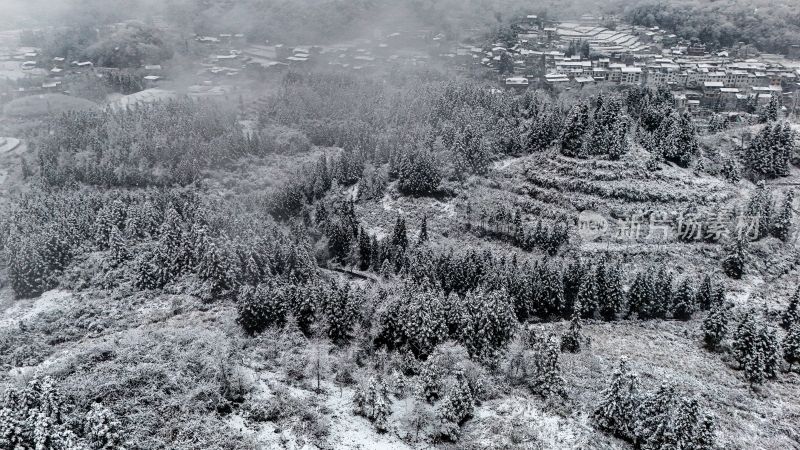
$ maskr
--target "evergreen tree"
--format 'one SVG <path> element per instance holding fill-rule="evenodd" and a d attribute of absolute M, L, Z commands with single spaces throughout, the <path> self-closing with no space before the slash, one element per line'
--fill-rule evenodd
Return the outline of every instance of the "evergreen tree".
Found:
<path fill-rule="evenodd" d="M 734 156 L 729 156 L 723 161 L 723 165 L 721 169 L 722 174 L 728 182 L 734 183 L 738 183 L 741 178 L 741 170 L 739 165 Z"/>
<path fill-rule="evenodd" d="M 728 325 L 728 310 L 723 304 L 717 304 L 709 311 L 703 322 L 702 328 L 704 336 L 704 342 L 706 347 L 712 351 L 718 349 L 720 345 L 727 335 Z"/>
<path fill-rule="evenodd" d="M 638 272 L 632 284 L 628 294 L 628 318 L 633 314 L 637 314 L 638 318 L 642 320 L 647 318 L 643 311 L 647 310 L 647 305 L 650 303 L 646 277 L 642 272 Z"/>
<path fill-rule="evenodd" d="M 687 276 L 681 283 L 673 299 L 672 308 L 672 314 L 675 319 L 684 321 L 689 320 L 696 309 L 695 300 L 695 292 L 690 280 Z"/>
<path fill-rule="evenodd" d="M 461 371 L 457 372 L 455 381 L 440 406 L 439 415 L 441 423 L 441 436 L 451 441 L 457 441 L 460 433 L 460 426 L 473 416 L 475 401 L 467 380 Z"/>
<path fill-rule="evenodd" d="M 633 431 L 636 447 L 646 449 L 656 449 L 667 448 L 673 441 L 672 431 L 670 427 L 670 416 L 675 406 L 676 400 L 676 395 L 673 385 L 664 382 L 656 391 L 645 395 L 636 413 Z"/>
<path fill-rule="evenodd" d="M 601 288 L 601 298 L 600 313 L 604 320 L 610 321 L 615 320 L 622 311 L 625 301 L 625 294 L 622 281 L 622 271 L 618 264 L 612 264 L 611 267 L 607 266 L 605 271 Z"/>
<path fill-rule="evenodd" d="M 583 144 L 583 140 L 589 126 L 589 106 L 583 102 L 574 106 L 567 117 L 560 139 L 561 153 L 567 156 L 573 157 L 578 156 L 580 150 Z"/>
<path fill-rule="evenodd" d="M 789 129 L 789 133 L 791 133 L 790 125 L 786 124 L 776 124 L 772 131 L 773 135 L 772 142 L 773 147 L 772 152 L 773 156 L 772 160 L 773 164 L 772 171 L 776 177 L 784 177 L 789 175 L 789 168 L 792 155 L 791 146 L 793 142 L 790 144 L 784 141 L 784 129 Z"/>
<path fill-rule="evenodd" d="M 407 238 L 406 226 L 404 218 L 398 216 L 396 220 L 392 235 L 392 244 L 394 247 L 398 247 L 404 250 L 406 249 L 408 241 Z"/>
<path fill-rule="evenodd" d="M 350 288 L 349 284 L 341 284 L 333 282 L 323 290 L 320 296 L 320 302 L 319 309 L 325 319 L 327 336 L 335 343 L 340 344 L 347 342 L 353 337 L 352 333 L 356 324 L 360 318 L 360 307 L 363 303 L 363 295 Z"/>
<path fill-rule="evenodd" d="M 383 433 L 387 432 L 389 428 L 388 419 L 391 413 L 389 406 L 383 395 L 378 395 L 375 400 L 373 419 L 374 426 L 378 432 Z"/>
<path fill-rule="evenodd" d="M 372 263 L 373 251 L 372 246 L 372 242 L 369 236 L 362 227 L 359 227 L 358 256 L 359 254 L 359 269 L 363 271 L 369 269 Z"/>
<path fill-rule="evenodd" d="M 198 250 L 202 252 L 198 257 L 197 273 L 201 280 L 210 283 L 212 293 L 216 293 L 224 289 L 230 288 L 230 279 L 229 274 L 230 266 L 230 262 L 227 255 L 224 251 L 214 240 L 204 237 L 198 245 Z M 256 283 L 259 280 L 250 280 Z"/>
<path fill-rule="evenodd" d="M 595 313 L 598 309 L 599 303 L 600 287 L 598 284 L 597 276 L 598 270 L 593 267 L 586 271 L 583 279 L 581 282 L 576 301 L 581 307 L 580 315 L 584 318 L 593 318 Z"/>
<path fill-rule="evenodd" d="M 121 423 L 115 415 L 109 410 L 98 403 L 93 403 L 91 409 L 87 412 L 84 422 L 84 432 L 89 441 L 91 449 L 102 450 L 122 449 L 124 436 Z"/>
<path fill-rule="evenodd" d="M 580 288 L 581 282 L 587 269 L 579 258 L 571 262 L 563 274 L 564 306 L 562 309 L 562 317 L 568 318 L 572 317 Z"/>
<path fill-rule="evenodd" d="M 561 352 L 579 353 L 581 349 L 581 340 L 583 339 L 581 333 L 582 326 L 579 314 L 574 314 L 567 332 L 561 338 Z"/>
<path fill-rule="evenodd" d="M 775 376 L 778 362 L 779 345 L 774 331 L 757 319 L 754 311 L 747 312 L 738 326 L 734 337 L 733 350 L 734 357 L 744 371 L 746 379 L 752 384 L 761 384 L 764 380 Z"/>
<path fill-rule="evenodd" d="M 630 371 L 627 365 L 627 361 L 622 358 L 607 387 L 602 393 L 602 399 L 593 413 L 593 420 L 601 430 L 606 431 L 624 439 L 631 440 L 634 435 L 634 421 L 640 402 L 638 391 L 638 377 Z"/>
<path fill-rule="evenodd" d="M 782 315 L 780 324 L 784 329 L 788 330 L 795 324 L 800 323 L 800 286 L 792 296 L 789 301 L 789 304 L 786 310 Z"/>
<path fill-rule="evenodd" d="M 433 152 L 423 149 L 412 149 L 404 152 L 401 156 L 396 170 L 399 180 L 398 186 L 401 192 L 413 195 L 424 195 L 434 192 L 438 187 L 442 179 L 442 174 L 439 169 L 439 165 Z"/>
<path fill-rule="evenodd" d="M 112 225 L 109 235 L 109 240 L 108 247 L 111 253 L 112 260 L 115 264 L 119 264 L 128 259 L 129 255 L 127 244 L 121 231 L 117 227 Z"/>
<path fill-rule="evenodd" d="M 678 115 L 676 120 L 672 121 L 672 126 L 667 137 L 668 140 L 662 142 L 662 154 L 665 159 L 673 162 L 682 167 L 688 167 L 690 162 L 699 152 L 699 145 L 697 141 L 697 135 L 691 118 L 688 113 Z"/>
<path fill-rule="evenodd" d="M 671 304 L 672 304 L 674 295 L 673 290 L 673 274 L 664 265 L 656 272 L 650 274 L 647 285 L 649 292 L 650 303 L 648 305 L 647 311 L 645 315 L 651 318 L 657 318 L 662 319 L 666 318 L 667 313 Z"/>
<path fill-rule="evenodd" d="M 755 220 L 756 232 L 756 238 L 760 239 L 768 236 L 772 229 L 771 225 L 773 206 L 773 201 L 771 193 L 767 189 L 765 183 L 761 181 L 747 205 L 747 213 L 745 219 Z"/>
<path fill-rule="evenodd" d="M 788 241 L 790 237 L 793 214 L 793 210 L 792 206 L 793 202 L 793 192 L 789 191 L 784 199 L 783 204 L 777 216 L 772 225 L 772 235 L 784 242 Z"/>
<path fill-rule="evenodd" d="M 37 373 L 21 391 L 8 390 L 0 403 L 0 449 L 75 450 L 89 447 L 96 448 L 118 448 L 118 430 L 112 428 L 119 423 L 108 411 L 103 413 L 107 428 L 98 427 L 101 433 L 94 433 L 94 426 L 98 424 L 93 415 L 89 417 L 90 421 L 85 423 L 81 418 L 71 418 L 67 406 L 53 379 L 49 377 L 40 377 Z M 86 440 L 79 438 L 75 430 L 79 430 L 85 425 L 86 429 L 84 433 Z M 106 442 L 112 445 L 105 446 Z"/>
<path fill-rule="evenodd" d="M 422 222 L 421 223 L 418 241 L 419 244 L 422 244 L 428 241 L 427 220 L 427 216 L 423 216 Z"/>
<path fill-rule="evenodd" d="M 714 297 L 714 288 L 710 274 L 706 274 L 703 279 L 697 292 L 696 299 L 696 303 L 698 308 L 703 311 L 706 311 L 710 309 L 712 305 L 712 301 Z"/>
<path fill-rule="evenodd" d="M 48 284 L 48 277 L 47 268 L 44 260 L 36 245 L 35 241 L 23 240 L 12 244 L 8 250 L 9 257 L 8 270 L 8 275 L 11 286 L 17 298 L 27 298 L 36 296 L 42 293 L 46 288 Z"/>
<path fill-rule="evenodd" d="M 280 326 L 285 323 L 289 305 L 286 300 L 284 287 L 271 284 L 261 284 L 255 288 L 248 286 L 241 288 L 238 297 L 238 316 L 237 321 L 249 334 L 257 334 L 272 326 Z"/>
<path fill-rule="evenodd" d="M 488 292 L 478 290 L 468 292 L 463 301 L 465 316 L 460 331 L 459 339 L 464 345 L 471 356 L 479 359 L 492 360 L 500 350 L 504 348 L 513 336 L 517 323 L 513 308 L 511 304 L 504 293 L 499 291 Z"/>
<path fill-rule="evenodd" d="M 723 270 L 729 278 L 740 279 L 744 273 L 746 262 L 745 241 L 742 237 L 736 239 L 733 243 L 728 246 L 727 254 L 722 264 Z"/>
<path fill-rule="evenodd" d="M 694 450 L 714 450 L 718 448 L 716 437 L 716 424 L 713 416 L 707 413 L 703 417 L 697 428 L 693 445 Z"/>
<path fill-rule="evenodd" d="M 698 427 L 700 424 L 700 415 L 699 404 L 696 398 L 687 399 L 683 397 L 678 404 L 670 425 L 673 434 L 674 448 L 687 449 L 694 448 L 697 439 Z"/>
<path fill-rule="evenodd" d="M 559 357 L 559 349 L 557 343 L 552 337 L 548 336 L 547 338 L 538 340 L 534 348 L 532 372 L 528 381 L 529 386 L 533 392 L 545 398 L 555 395 L 564 395 L 564 381 L 561 375 L 561 369 L 558 361 Z"/>
<path fill-rule="evenodd" d="M 789 330 L 783 341 L 783 357 L 789 365 L 789 369 L 791 370 L 792 366 L 800 361 L 800 322 L 795 322 Z"/>
<path fill-rule="evenodd" d="M 498 65 L 498 72 L 502 75 L 510 75 L 514 73 L 514 62 L 511 56 L 508 52 L 504 52 L 500 55 L 500 59 Z"/>
<path fill-rule="evenodd" d="M 777 96 L 774 94 L 770 96 L 770 100 L 764 111 L 763 119 L 768 122 L 775 122 L 778 120 L 778 116 L 779 108 Z"/>
<path fill-rule="evenodd" d="M 753 177 L 757 179 L 769 178 L 775 175 L 773 171 L 774 167 L 772 145 L 774 144 L 772 141 L 773 135 L 771 126 L 767 125 L 752 139 L 747 149 L 745 154 L 749 169 Z"/>

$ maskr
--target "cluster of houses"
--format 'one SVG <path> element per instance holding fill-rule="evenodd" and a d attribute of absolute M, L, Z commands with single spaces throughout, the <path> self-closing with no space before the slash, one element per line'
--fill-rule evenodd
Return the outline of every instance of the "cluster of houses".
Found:
<path fill-rule="evenodd" d="M 407 44 L 442 39 L 442 36 L 431 36 L 428 30 L 414 30 L 409 32 L 396 32 L 371 39 L 359 39 L 349 42 L 338 44 L 292 46 L 279 43 L 266 42 L 262 44 L 247 43 L 242 34 L 222 34 L 218 36 L 199 36 L 194 39 L 206 47 L 208 55 L 201 63 L 202 68 L 200 72 L 217 78 L 235 77 L 247 70 L 256 70 L 264 72 L 282 72 L 291 67 L 298 68 L 323 65 L 327 65 L 354 71 L 369 69 L 388 62 L 393 63 L 419 65 L 426 64 L 430 57 L 428 53 L 417 50 Z"/>
<path fill-rule="evenodd" d="M 702 44 L 682 42 L 678 37 L 657 29 L 616 24 L 613 30 L 599 24 L 613 22 L 614 18 L 600 19 L 585 15 L 572 23 L 550 22 L 530 14 L 517 25 L 518 33 L 514 45 L 495 43 L 481 47 L 473 45 L 459 45 L 453 54 L 460 67 L 481 66 L 498 71 L 507 88 L 524 89 L 533 84 L 559 86 L 567 90 L 597 84 L 645 85 L 655 87 L 667 87 L 673 91 L 677 104 L 688 109 L 740 110 L 743 104 L 768 103 L 773 96 L 788 96 L 799 90 L 800 61 L 769 55 L 754 56 L 748 47 L 710 53 Z M 508 60 L 514 63 L 508 68 Z"/>
<path fill-rule="evenodd" d="M 2 78 L 14 82 L 14 93 L 4 92 L 4 96 L 14 96 L 27 95 L 32 93 L 55 92 L 63 91 L 69 75 L 78 74 L 94 67 L 91 61 L 67 61 L 65 57 L 55 57 L 49 58 L 40 54 L 40 49 L 29 47 L 22 47 L 12 51 L 0 54 L 0 63 L 4 68 Z"/>

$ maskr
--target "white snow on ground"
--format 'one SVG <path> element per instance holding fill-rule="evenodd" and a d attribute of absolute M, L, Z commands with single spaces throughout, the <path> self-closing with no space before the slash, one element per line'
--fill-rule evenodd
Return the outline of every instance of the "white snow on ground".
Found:
<path fill-rule="evenodd" d="M 0 154 L 9 153 L 16 149 L 20 145 L 20 140 L 16 138 L 8 137 L 0 137 Z"/>
<path fill-rule="evenodd" d="M 176 93 L 172 91 L 161 89 L 153 88 L 151 89 L 147 89 L 133 94 L 122 96 L 108 104 L 108 108 L 115 110 L 124 109 L 128 107 L 133 107 L 142 104 L 147 104 L 172 99 L 177 97 Z"/>
<path fill-rule="evenodd" d="M 741 289 L 728 293 L 726 297 L 728 301 L 730 301 L 737 306 L 758 306 L 749 301 L 754 291 L 765 282 L 761 276 L 752 276 L 744 275 L 741 285 Z"/>
<path fill-rule="evenodd" d="M 588 443 L 580 436 L 588 434 L 579 430 L 586 427 L 572 419 L 549 414 L 538 407 L 529 399 L 517 397 L 510 397 L 486 402 L 475 410 L 475 417 L 464 425 L 464 433 L 469 435 L 469 441 L 474 442 L 481 448 L 540 448 L 553 449 L 584 448 Z M 499 442 L 498 436 L 512 436 L 517 435 L 517 442 Z"/>
<path fill-rule="evenodd" d="M 330 442 L 337 448 L 352 450 L 399 450 L 412 448 L 402 441 L 392 432 L 381 434 L 376 432 L 373 425 L 366 419 L 352 414 L 352 399 L 355 392 L 351 389 L 347 388 L 340 391 L 335 387 L 330 385 L 331 390 L 325 403 L 326 407 L 330 409 L 331 430 Z M 395 413 L 389 423 L 397 423 Z M 391 408 L 396 411 L 398 402 Z"/>
<path fill-rule="evenodd" d="M 392 432 L 380 434 L 367 419 L 353 415 L 352 408 L 353 389 L 338 386 L 324 380 L 321 384 L 324 393 L 319 394 L 294 386 L 286 381 L 282 375 L 272 371 L 256 371 L 246 368 L 242 371 L 250 380 L 255 388 L 253 394 L 255 401 L 267 401 L 274 396 L 274 387 L 279 385 L 287 391 L 292 398 L 309 399 L 319 395 L 321 408 L 326 409 L 325 416 L 329 421 L 328 426 L 327 448 L 347 450 L 403 450 L 412 448 Z M 298 450 L 302 449 L 317 450 L 317 446 L 305 442 L 298 436 L 302 423 L 279 426 L 272 422 L 257 424 L 251 423 L 239 415 L 233 413 L 228 419 L 229 426 L 253 438 L 263 448 L 276 448 Z M 401 401 L 396 401 L 392 407 L 393 414 L 390 423 L 397 423 L 404 409 Z"/>
<path fill-rule="evenodd" d="M 405 212 L 402 209 L 402 208 L 395 206 L 395 202 L 387 192 L 381 200 L 381 204 L 384 210 L 392 212 L 396 212 L 402 214 Z"/>
<path fill-rule="evenodd" d="M 70 292 L 59 290 L 52 290 L 44 293 L 39 297 L 30 299 L 24 299 L 16 300 L 0 312 L 0 329 L 14 327 L 18 326 L 18 322 L 31 320 L 41 313 L 54 308 L 70 300 L 72 296 Z"/>
<path fill-rule="evenodd" d="M 514 165 L 518 162 L 524 159 L 526 157 L 516 157 L 514 158 L 508 158 L 497 161 L 492 164 L 492 169 L 500 171 L 504 170 Z"/>

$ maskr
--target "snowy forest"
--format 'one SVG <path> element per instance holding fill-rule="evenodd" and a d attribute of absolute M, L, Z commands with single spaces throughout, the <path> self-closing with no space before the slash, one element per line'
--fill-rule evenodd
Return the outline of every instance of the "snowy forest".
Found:
<path fill-rule="evenodd" d="M 515 90 L 497 79 L 496 68 L 477 74 L 436 59 L 444 40 L 467 39 L 471 47 L 497 47 L 493 39 L 515 27 L 520 12 L 570 19 L 589 1 L 527 6 L 524 2 L 437 2 L 305 1 L 311 13 L 288 2 L 170 0 L 119 7 L 67 0 L 54 9 L 0 1 L 20 33 L 9 46 L 31 48 L 26 57 L 51 71 L 68 55 L 60 90 L 28 92 L 31 76 L 0 80 L 0 361 L 0 450 L 153 449 L 540 449 L 597 448 L 709 450 L 727 448 L 800 449 L 800 254 L 794 187 L 800 184 L 799 126 L 789 95 L 747 99 L 735 115 L 717 108 L 704 117 L 677 102 L 672 87 L 643 84 L 562 88 L 543 84 Z M 722 48 L 746 38 L 687 30 L 673 18 L 688 6 L 669 1 L 654 5 L 618 1 L 604 5 L 616 22 L 662 28 Z M 401 44 L 388 40 L 386 62 L 367 65 L 367 39 L 390 34 L 393 16 L 424 37 Z M 309 60 L 253 66 L 259 55 L 214 78 L 211 71 L 269 48 L 277 62 L 285 47 L 312 43 Z M 351 40 L 363 69 L 312 61 Z M 766 51 L 785 51 L 791 43 L 772 35 L 751 41 Z M 224 40 L 241 31 L 241 48 L 219 57 Z M 703 15 L 727 25 L 728 15 L 700 6 Z"/>

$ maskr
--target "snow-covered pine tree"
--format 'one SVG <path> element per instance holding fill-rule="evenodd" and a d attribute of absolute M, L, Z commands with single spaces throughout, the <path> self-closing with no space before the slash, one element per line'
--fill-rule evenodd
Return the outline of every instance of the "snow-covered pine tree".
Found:
<path fill-rule="evenodd" d="M 790 124 L 776 124 L 772 131 L 773 135 L 772 162 L 773 164 L 772 171 L 775 177 L 784 177 L 789 175 L 789 171 L 792 154 L 791 145 L 784 140 L 785 133 L 784 129 L 788 127 L 790 131 Z"/>
<path fill-rule="evenodd" d="M 773 236 L 785 242 L 789 240 L 791 234 L 791 230 L 793 214 L 793 191 L 789 191 L 786 195 L 779 211 L 777 211 L 777 216 L 772 221 L 772 228 L 771 232 Z"/>
<path fill-rule="evenodd" d="M 790 299 L 787 308 L 783 313 L 781 317 L 781 327 L 788 330 L 792 325 L 800 323 L 800 287 L 798 287 Z"/>
<path fill-rule="evenodd" d="M 691 118 L 688 113 L 678 114 L 676 119 L 672 121 L 672 126 L 669 132 L 666 144 L 663 148 L 662 154 L 666 160 L 671 161 L 682 167 L 687 167 L 691 161 L 699 152 L 699 145 L 697 141 L 697 135 Z"/>
<path fill-rule="evenodd" d="M 397 172 L 399 180 L 398 187 L 402 192 L 413 195 L 424 195 L 435 191 L 441 182 L 442 178 L 442 173 L 439 168 L 435 155 L 428 149 L 421 148 L 419 149 L 409 149 L 404 151 L 400 158 L 399 165 Z"/>
<path fill-rule="evenodd" d="M 185 270 L 183 254 L 186 249 L 183 242 L 183 223 L 180 215 L 174 207 L 170 207 L 166 213 L 164 221 L 159 228 L 159 237 L 158 244 L 155 250 L 157 254 L 160 268 L 168 280 L 178 276 Z"/>
<path fill-rule="evenodd" d="M 670 426 L 673 436 L 674 448 L 685 449 L 689 449 L 694 448 L 698 433 L 698 427 L 700 424 L 700 409 L 698 400 L 695 398 L 682 398 L 678 403 L 673 414 Z"/>
<path fill-rule="evenodd" d="M 373 419 L 374 426 L 379 433 L 386 433 L 389 429 L 388 419 L 391 413 L 389 405 L 386 399 L 382 395 L 378 395 L 375 400 Z"/>
<path fill-rule="evenodd" d="M 773 93 L 770 98 L 769 102 L 766 106 L 764 110 L 763 116 L 763 120 L 769 122 L 776 122 L 778 119 L 779 105 L 777 96 Z"/>
<path fill-rule="evenodd" d="M 574 314 L 572 319 L 571 319 L 569 328 L 565 334 L 561 338 L 561 352 L 579 353 L 581 349 L 581 342 L 583 339 L 581 332 L 582 326 L 580 316 L 579 314 Z"/>
<path fill-rule="evenodd" d="M 480 359 L 491 361 L 507 344 L 512 338 L 517 325 L 516 317 L 513 307 L 505 294 L 499 291 L 486 292 L 482 290 L 469 291 L 464 299 L 464 307 L 465 317 L 458 337 L 460 342 L 464 345 L 471 356 Z"/>
<path fill-rule="evenodd" d="M 574 157 L 578 155 L 583 145 L 583 139 L 590 125 L 589 110 L 589 106 L 584 103 L 580 103 L 572 107 L 567 117 L 559 139 L 560 143 L 561 153 L 567 156 Z"/>
<path fill-rule="evenodd" d="M 392 234 L 392 245 L 395 247 L 401 247 L 404 251 L 407 247 L 408 242 L 405 219 L 402 217 L 398 216 L 395 223 Z"/>
<path fill-rule="evenodd" d="M 722 265 L 723 270 L 728 277 L 740 280 L 745 271 L 746 263 L 746 244 L 743 238 L 741 237 L 728 244 L 727 253 Z"/>
<path fill-rule="evenodd" d="M 712 414 L 706 413 L 701 420 L 697 428 L 693 445 L 693 450 L 716 450 L 718 447 L 716 436 L 716 422 Z"/>
<path fill-rule="evenodd" d="M 670 425 L 671 415 L 676 403 L 677 398 L 674 387 L 671 383 L 663 383 L 656 391 L 649 393 L 643 397 L 640 407 L 635 411 L 635 419 L 633 428 L 634 442 L 637 448 L 648 449 L 656 449 L 667 448 L 674 440 Z"/>
<path fill-rule="evenodd" d="M 451 441 L 457 441 L 460 433 L 460 426 L 472 417 L 475 404 L 475 400 L 466 378 L 461 371 L 456 372 L 455 380 L 439 407 L 439 417 L 442 425 L 441 433 L 442 437 Z"/>
<path fill-rule="evenodd" d="M 641 313 L 645 310 L 649 301 L 649 293 L 646 284 L 645 275 L 641 272 L 637 272 L 637 273 L 628 293 L 628 309 L 627 316 L 630 317 L 635 313 L 642 320 L 648 318 Z"/>
<path fill-rule="evenodd" d="M 52 378 L 35 375 L 20 392 L 8 390 L 0 403 L 0 449 L 75 450 L 87 448 L 121 448 L 117 446 L 94 446 L 105 443 L 101 440 L 95 440 L 91 433 L 87 433 L 86 439 L 80 439 L 75 431 L 89 424 L 78 418 L 74 421 L 69 419 L 67 406 L 55 383 Z M 108 424 L 116 422 L 113 418 Z"/>
<path fill-rule="evenodd" d="M 793 365 L 800 362 L 800 322 L 795 322 L 789 329 L 787 334 L 784 339 L 782 347 L 783 351 L 783 357 L 789 365 L 789 369 L 791 370 Z"/>
<path fill-rule="evenodd" d="M 751 385 L 763 383 L 765 379 L 775 377 L 779 356 L 779 345 L 774 330 L 757 318 L 755 312 L 751 310 L 745 313 L 736 329 L 733 339 L 733 354 L 735 359 L 744 371 L 746 378 Z"/>
<path fill-rule="evenodd" d="M 696 309 L 695 297 L 696 298 L 695 290 L 690 278 L 686 277 L 681 282 L 672 302 L 672 315 L 674 319 L 685 321 L 689 320 Z"/>
<path fill-rule="evenodd" d="M 696 296 L 696 303 L 698 308 L 702 311 L 706 311 L 710 309 L 712 304 L 712 300 L 714 296 L 714 287 L 711 276 L 712 275 L 706 274 L 701 282 L 698 290 Z"/>
<path fill-rule="evenodd" d="M 368 410 L 367 401 L 367 397 L 366 392 L 363 385 L 359 385 L 355 390 L 354 395 L 352 400 L 353 404 L 353 413 L 359 416 L 366 417 Z"/>
<path fill-rule="evenodd" d="M 580 315 L 584 318 L 594 318 L 599 306 L 600 286 L 598 285 L 597 276 L 598 271 L 597 267 L 592 267 L 584 273 L 584 277 L 581 281 L 576 301 L 576 304 L 580 304 L 581 308 Z"/>
<path fill-rule="evenodd" d="M 675 295 L 673 286 L 674 276 L 672 271 L 668 269 L 666 265 L 661 265 L 660 269 L 654 273 L 653 280 L 649 285 L 651 289 L 651 297 L 652 301 L 650 306 L 653 317 L 662 319 L 666 318 L 667 313 Z"/>
<path fill-rule="evenodd" d="M 256 334 L 272 326 L 280 326 L 285 323 L 288 310 L 284 288 L 273 283 L 261 284 L 255 288 L 248 286 L 243 286 L 238 293 L 238 314 L 237 321 L 247 333 Z"/>
<path fill-rule="evenodd" d="M 108 247 L 110 251 L 112 260 L 115 264 L 119 264 L 128 259 L 129 255 L 127 244 L 122 232 L 115 226 L 113 224 L 109 236 L 109 240 Z"/>
<path fill-rule="evenodd" d="M 124 437 L 121 423 L 117 417 L 108 409 L 97 403 L 93 403 L 90 410 L 86 414 L 84 421 L 84 433 L 89 442 L 90 448 L 97 450 L 107 450 L 122 449 Z"/>
<path fill-rule="evenodd" d="M 361 271 L 366 270 L 370 267 L 371 263 L 372 254 L 371 241 L 370 237 L 363 228 L 364 227 L 359 227 L 358 250 L 358 266 Z"/>
<path fill-rule="evenodd" d="M 418 393 L 421 398 L 429 403 L 432 403 L 441 397 L 443 388 L 442 384 L 446 369 L 442 367 L 440 359 L 436 357 L 432 357 L 421 364 L 417 380 L 419 384 L 419 388 Z"/>
<path fill-rule="evenodd" d="M 34 240 L 17 240 L 10 244 L 8 250 L 9 259 L 8 268 L 8 275 L 11 286 L 17 298 L 25 298 L 37 296 L 43 292 L 47 286 L 48 273 L 46 264 Z"/>
<path fill-rule="evenodd" d="M 427 216 L 423 216 L 420 228 L 420 230 L 418 238 L 418 245 L 420 245 L 428 241 L 429 237 L 428 238 L 427 223 Z"/>
<path fill-rule="evenodd" d="M 34 237 L 38 243 L 39 250 L 48 273 L 52 275 L 65 269 L 72 257 L 72 250 L 69 238 L 68 240 L 69 231 L 62 227 L 55 225 L 51 225 L 38 235 Z"/>
<path fill-rule="evenodd" d="M 625 294 L 622 282 L 622 271 L 618 264 L 614 263 L 607 263 L 603 279 L 603 284 L 601 287 L 600 315 L 604 320 L 609 321 L 615 320 L 622 311 L 625 301 Z"/>
<path fill-rule="evenodd" d="M 559 350 L 558 345 L 552 336 L 548 336 L 547 338 L 538 340 L 533 350 L 533 370 L 528 381 L 528 384 L 532 392 L 545 398 L 564 394 L 564 381 L 561 375 L 561 371 L 559 361 Z"/>
<path fill-rule="evenodd" d="M 738 183 L 741 179 L 741 169 L 738 162 L 737 163 L 736 157 L 731 155 L 726 158 L 723 162 L 723 165 L 721 169 L 722 174 L 728 182 L 733 183 Z"/>
<path fill-rule="evenodd" d="M 106 250 L 109 242 L 109 234 L 113 223 L 112 216 L 112 212 L 109 205 L 108 205 L 101 208 L 97 213 L 94 223 L 94 239 L 95 243 L 100 250 Z"/>
<path fill-rule="evenodd" d="M 640 405 L 640 397 L 638 391 L 638 377 L 629 370 L 626 358 L 622 358 L 607 387 L 602 393 L 602 398 L 592 415 L 597 427 L 614 435 L 627 440 L 632 440 L 634 436 L 635 418 Z"/>
<path fill-rule="evenodd" d="M 321 304 L 319 305 L 321 311 L 324 315 L 327 326 L 326 334 L 334 343 L 342 344 L 348 341 L 352 337 L 352 332 L 359 318 L 359 308 L 364 300 L 361 293 L 350 288 L 349 284 L 340 284 L 333 282 L 325 294 L 320 296 Z"/>
<path fill-rule="evenodd" d="M 710 309 L 703 321 L 702 327 L 704 338 L 704 343 L 707 348 L 713 351 L 718 349 L 720 345 L 727 335 L 728 327 L 728 309 L 722 304 L 717 304 Z"/>

